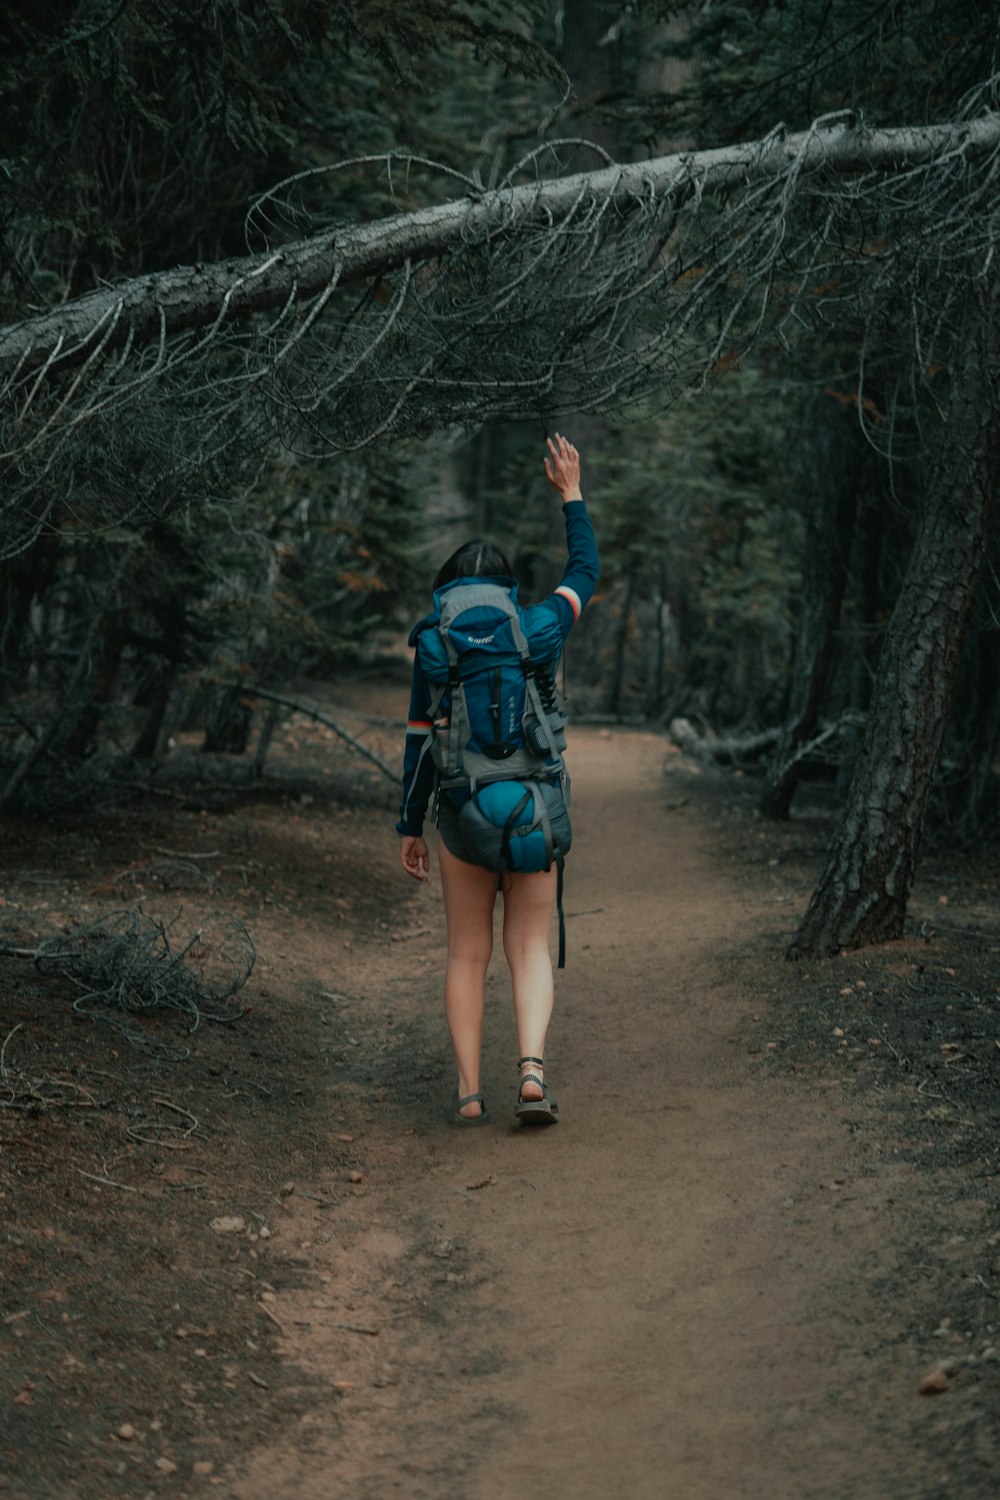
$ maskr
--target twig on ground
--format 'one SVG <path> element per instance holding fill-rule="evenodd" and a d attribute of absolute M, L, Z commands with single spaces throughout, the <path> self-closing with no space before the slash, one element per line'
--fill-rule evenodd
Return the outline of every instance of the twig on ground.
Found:
<path fill-rule="evenodd" d="M 0 1108 L 26 1108 L 30 1109 L 64 1107 L 97 1108 L 97 1102 L 89 1091 L 69 1080 L 59 1079 L 46 1075 L 32 1079 L 19 1070 L 8 1070 L 6 1063 L 7 1048 L 15 1033 L 23 1028 L 24 1022 L 19 1022 L 8 1033 L 0 1050 Z M 4 1092 L 10 1097 L 1 1097 Z"/>
<path fill-rule="evenodd" d="M 154 1097 L 154 1103 L 185 1117 L 190 1123 L 187 1127 L 148 1119 L 140 1121 L 138 1125 L 127 1128 L 126 1134 L 132 1139 L 148 1144 L 162 1146 L 168 1149 L 188 1149 L 192 1143 L 188 1139 L 200 1128 L 197 1117 L 167 1099 Z M 165 1137 L 173 1133 L 180 1138 L 172 1141 Z M 141 1132 L 156 1132 L 148 1134 Z"/>
<path fill-rule="evenodd" d="M 105 1177 L 92 1174 L 77 1168 L 78 1174 L 99 1184 L 113 1187 L 127 1192 L 138 1193 L 139 1189 L 133 1186 L 121 1183 Z"/>
<path fill-rule="evenodd" d="M 900 1067 L 904 1071 L 909 1071 L 912 1066 L 910 1059 L 903 1057 L 890 1040 L 884 1029 L 880 1029 L 873 1024 L 875 1023 L 870 1023 L 872 1032 L 879 1037 L 896 1059 Z"/>
<path fill-rule="evenodd" d="M 198 1120 L 193 1114 L 165 1098 L 155 1097 L 153 1102 L 184 1116 L 193 1123 L 187 1133 L 192 1134 L 198 1127 Z"/>
<path fill-rule="evenodd" d="M 284 1337 L 288 1337 L 286 1331 L 282 1323 L 272 1311 L 264 1304 L 258 1301 L 257 1306 L 258 1311 L 270 1320 L 279 1330 Z"/>
<path fill-rule="evenodd" d="M 22 1029 L 24 1023 L 19 1021 L 10 1031 L 7 1035 L 0 1050 L 0 1077 L 6 1077 L 6 1069 L 5 1060 L 7 1048 L 10 1041 L 17 1031 Z"/>
<path fill-rule="evenodd" d="M 129 887 L 134 898 L 138 883 L 157 883 L 166 891 L 193 885 L 195 889 L 214 889 L 215 881 L 212 874 L 184 856 L 173 858 L 157 858 L 127 867 L 111 877 L 110 884 L 119 888 L 123 897 L 128 895 Z"/>
<path fill-rule="evenodd" d="M 221 850 L 201 852 L 178 851 L 160 847 L 154 845 L 154 852 L 168 858 L 183 860 L 213 859 L 221 857 Z"/>

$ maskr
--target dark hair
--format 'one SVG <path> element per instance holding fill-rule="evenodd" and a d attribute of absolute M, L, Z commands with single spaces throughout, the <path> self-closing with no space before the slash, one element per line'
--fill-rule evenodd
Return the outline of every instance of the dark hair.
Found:
<path fill-rule="evenodd" d="M 434 591 L 461 577 L 492 576 L 512 577 L 512 569 L 506 556 L 496 545 L 481 539 L 473 539 L 463 544 L 445 561 L 435 578 L 433 586 Z"/>

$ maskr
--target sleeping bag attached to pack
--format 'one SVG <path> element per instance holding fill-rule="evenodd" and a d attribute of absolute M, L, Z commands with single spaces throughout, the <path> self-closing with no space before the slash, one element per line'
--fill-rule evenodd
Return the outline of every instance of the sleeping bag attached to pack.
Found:
<path fill-rule="evenodd" d="M 559 968 L 565 966 L 565 938 L 562 905 L 563 862 L 571 844 L 568 778 L 563 760 L 566 718 L 555 698 L 554 671 L 563 643 L 556 619 L 544 615 L 528 637 L 515 585 L 473 580 L 449 584 L 435 593 L 435 610 L 416 639 L 417 658 L 433 690 L 428 714 L 434 726 L 430 749 L 437 768 L 437 795 L 450 795 L 459 807 L 459 825 L 465 848 L 477 864 L 498 874 L 558 869 L 557 904 L 559 915 Z"/>

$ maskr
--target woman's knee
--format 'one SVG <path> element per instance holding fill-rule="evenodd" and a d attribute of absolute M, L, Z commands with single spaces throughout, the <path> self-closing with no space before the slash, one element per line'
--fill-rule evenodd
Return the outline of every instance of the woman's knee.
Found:
<path fill-rule="evenodd" d="M 447 956 L 449 964 L 466 964 L 484 969 L 488 966 L 493 951 L 493 935 L 491 926 L 488 931 L 477 933 L 466 930 L 448 935 Z"/>
<path fill-rule="evenodd" d="M 537 961 L 543 957 L 548 957 L 548 927 L 524 929 L 515 924 L 512 928 L 505 927 L 503 937 L 503 947 L 506 960 L 511 968 Z"/>

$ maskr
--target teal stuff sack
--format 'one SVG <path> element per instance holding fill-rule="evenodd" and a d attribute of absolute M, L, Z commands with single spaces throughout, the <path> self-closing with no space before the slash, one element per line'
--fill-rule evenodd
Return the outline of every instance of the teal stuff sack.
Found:
<path fill-rule="evenodd" d="M 478 789 L 460 811 L 459 826 L 464 846 L 476 863 L 494 872 L 536 873 L 550 868 L 554 862 L 560 865 L 571 845 L 572 833 L 568 811 L 561 785 L 544 780 L 498 780 Z"/>

